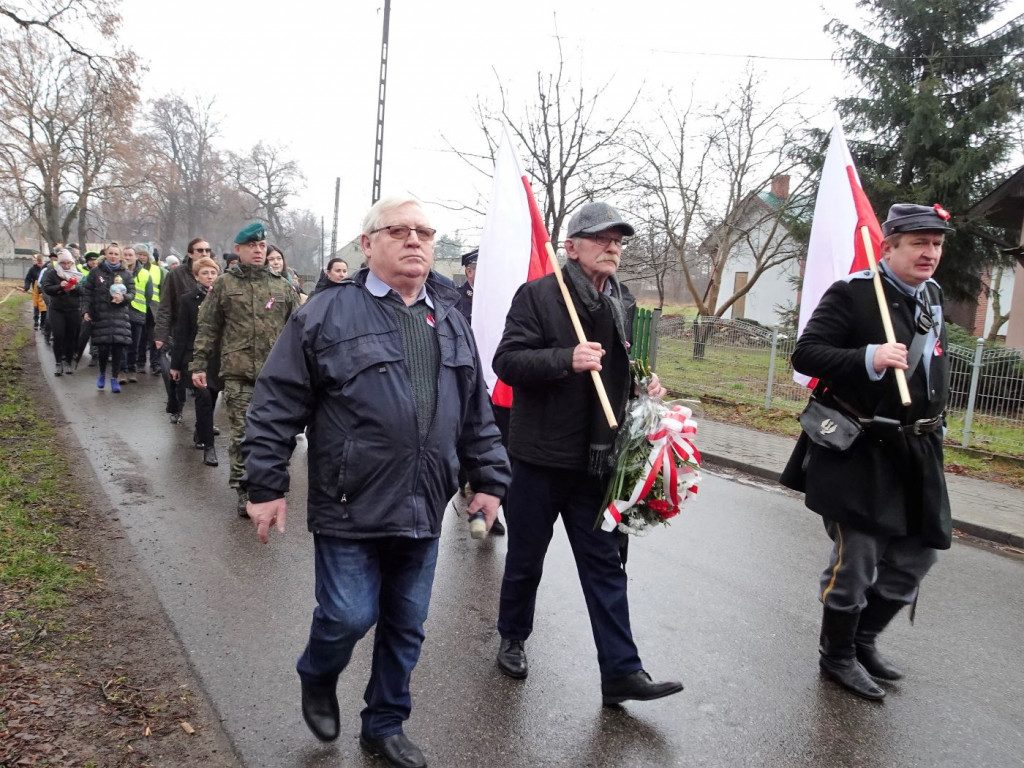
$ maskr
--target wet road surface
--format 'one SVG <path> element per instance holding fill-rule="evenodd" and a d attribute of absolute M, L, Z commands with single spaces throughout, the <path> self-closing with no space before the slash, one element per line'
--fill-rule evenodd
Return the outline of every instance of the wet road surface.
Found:
<path fill-rule="evenodd" d="M 531 675 L 523 682 L 505 679 L 493 664 L 498 640 L 494 624 L 506 541 L 498 537 L 475 543 L 451 509 L 447 514 L 422 657 L 413 678 L 414 710 L 405 730 L 423 749 L 434 768 L 453 766 L 1008 766 L 1024 766 L 1024 560 L 956 541 L 926 579 L 914 627 L 902 616 L 882 638 L 883 649 L 907 672 L 881 705 L 856 699 L 820 678 L 815 664 L 819 613 L 815 588 L 830 545 L 819 520 L 788 492 L 719 476 L 707 476 L 698 502 L 673 526 L 632 543 L 628 567 L 633 629 L 646 667 L 656 679 L 682 679 L 685 692 L 659 701 L 602 708 L 594 646 L 570 551 L 558 526 L 539 595 L 535 633 L 527 644 Z M 339 685 L 343 732 L 335 744 L 321 745 L 302 723 L 294 663 L 304 644 L 314 603 L 312 538 L 305 528 L 305 446 L 301 441 L 293 457 L 287 532 L 261 547 L 250 524 L 234 514 L 234 492 L 227 487 L 227 423 L 218 415 L 220 468 L 206 468 L 190 440 L 195 417 L 189 400 L 181 426 L 167 423 L 160 377 L 147 374 L 119 395 L 95 390 L 95 369 L 82 366 L 74 377 L 52 378 L 52 357 L 39 341 L 44 373 L 60 397 L 64 412 L 112 503 L 109 514 L 120 521 L 244 764 L 255 767 L 380 766 L 384 762 L 363 756 L 358 745 L 359 719 L 371 648 L 370 637 L 361 642 Z"/>

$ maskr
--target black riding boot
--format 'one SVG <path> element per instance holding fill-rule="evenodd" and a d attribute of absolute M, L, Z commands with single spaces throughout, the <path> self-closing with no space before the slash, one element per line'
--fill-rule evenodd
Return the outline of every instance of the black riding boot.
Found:
<path fill-rule="evenodd" d="M 871 590 L 868 594 L 868 604 L 862 611 L 855 637 L 856 657 L 865 669 L 874 677 L 886 680 L 900 680 L 904 674 L 878 653 L 875 643 L 879 633 L 883 631 L 904 606 L 904 603 L 884 598 Z"/>
<path fill-rule="evenodd" d="M 856 659 L 855 639 L 860 613 L 841 612 L 824 606 L 819 650 L 820 654 L 819 665 L 822 672 L 836 682 L 858 695 L 871 700 L 880 700 L 885 696 L 885 692 L 869 675 Z"/>

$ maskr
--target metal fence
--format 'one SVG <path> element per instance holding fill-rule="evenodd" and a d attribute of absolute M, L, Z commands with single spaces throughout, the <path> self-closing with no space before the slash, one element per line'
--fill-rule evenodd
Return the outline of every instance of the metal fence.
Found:
<path fill-rule="evenodd" d="M 17 258 L 9 259 L 5 258 L 0 260 L 0 279 L 9 279 L 23 281 L 29 269 L 33 263 L 33 259 L 21 259 Z"/>
<path fill-rule="evenodd" d="M 795 339 L 783 333 L 749 323 L 712 317 L 666 317 L 653 324 L 653 348 L 661 381 L 674 393 L 728 403 L 755 405 L 798 412 L 805 406 L 809 390 L 793 381 L 791 358 Z M 981 338 L 973 348 L 949 344 L 951 383 L 947 417 L 947 442 L 1002 454 L 1024 456 L 1024 350 L 985 348 Z"/>

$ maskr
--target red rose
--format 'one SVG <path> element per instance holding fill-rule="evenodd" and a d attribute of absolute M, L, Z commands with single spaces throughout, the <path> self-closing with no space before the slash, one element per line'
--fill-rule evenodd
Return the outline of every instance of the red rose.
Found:
<path fill-rule="evenodd" d="M 658 499 L 646 500 L 646 505 L 656 513 L 662 520 L 667 520 L 677 515 L 679 511 L 678 507 L 672 507 L 668 501 Z"/>

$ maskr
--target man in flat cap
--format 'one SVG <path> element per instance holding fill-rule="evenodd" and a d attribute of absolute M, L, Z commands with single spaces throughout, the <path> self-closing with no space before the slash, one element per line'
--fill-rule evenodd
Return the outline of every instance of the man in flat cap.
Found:
<path fill-rule="evenodd" d="M 532 633 L 536 599 L 546 553 L 557 517 L 561 515 L 575 558 L 597 648 L 603 703 L 610 706 L 628 700 L 650 700 L 677 693 L 684 687 L 678 682 L 654 682 L 644 670 L 631 631 L 620 533 L 594 529 L 606 490 L 615 435 L 604 415 L 589 372 L 598 371 L 619 424 L 635 387 L 627 350 L 632 340 L 635 299 L 615 277 L 625 240 L 635 232 L 608 203 L 594 202 L 583 205 L 570 221 L 565 248 L 569 257 L 562 272 L 588 341 L 579 343 L 554 274 L 523 284 L 514 297 L 493 363 L 494 372 L 514 390 L 508 450 L 512 463 L 512 479 L 506 503 L 508 545 L 497 624 L 501 639 L 496 663 L 505 675 L 519 680 L 529 674 L 524 643 Z M 666 392 L 654 375 L 647 392 L 660 397 Z"/>
<path fill-rule="evenodd" d="M 820 669 L 825 675 L 864 699 L 881 700 L 886 691 L 877 683 L 898 680 L 903 673 L 878 653 L 875 640 L 902 608 L 917 601 L 920 582 L 937 559 L 937 551 L 951 545 L 951 514 L 943 471 L 942 433 L 950 379 L 941 287 L 931 278 L 939 263 L 950 216 L 940 205 L 893 204 L 882 227 L 883 238 L 879 268 L 897 342 L 887 344 L 870 271 L 856 273 L 828 288 L 798 341 L 792 358 L 795 370 L 820 380 L 814 397 L 861 422 L 865 430 L 846 450 L 834 450 L 802 434 L 781 478 L 786 486 L 806 493 L 806 506 L 821 516 L 833 544 L 829 564 L 819 579 L 823 616 L 820 638 Z M 893 371 L 904 370 L 912 401 L 903 407 Z"/>
<path fill-rule="evenodd" d="M 468 321 L 472 322 L 473 298 L 473 293 L 475 282 L 476 267 L 480 249 L 474 249 L 461 257 L 461 262 L 467 279 L 465 283 L 457 288 L 460 298 L 456 306 L 458 310 Z"/>
<path fill-rule="evenodd" d="M 230 460 L 229 485 L 237 491 L 237 515 L 246 518 L 247 495 L 241 484 L 244 469 L 240 449 L 245 431 L 245 419 L 255 382 L 273 346 L 291 313 L 298 307 L 297 295 L 285 278 L 268 269 L 266 263 L 266 235 L 262 224 L 254 223 L 243 228 L 234 239 L 234 251 L 238 258 L 215 283 L 200 308 L 193 358 L 189 366 L 193 387 L 206 388 L 206 371 L 212 362 L 209 357 L 217 350 L 221 350 L 219 376 L 223 383 L 224 400 L 230 424 L 229 456 Z"/>

